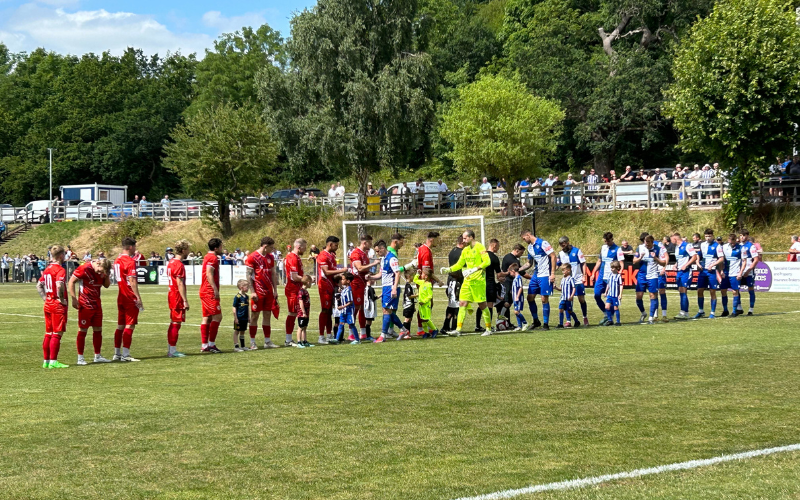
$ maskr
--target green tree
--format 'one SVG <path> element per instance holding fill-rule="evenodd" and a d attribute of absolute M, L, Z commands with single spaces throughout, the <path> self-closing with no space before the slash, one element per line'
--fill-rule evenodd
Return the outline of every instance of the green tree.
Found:
<path fill-rule="evenodd" d="M 268 184 L 270 175 L 276 164 L 277 146 L 263 117 L 251 106 L 238 107 L 225 103 L 199 112 L 187 120 L 187 124 L 176 127 L 171 136 L 172 142 L 166 145 L 164 164 L 181 179 L 184 191 L 190 196 L 210 197 L 218 202 L 220 221 L 224 237 L 232 234 L 229 203 L 233 199 L 237 199 Z"/>
<path fill-rule="evenodd" d="M 171 129 L 182 120 L 182 114 L 191 100 L 195 58 L 174 54 L 164 59 L 144 56 L 141 51 L 129 49 L 120 56 L 87 54 L 81 57 L 63 56 L 38 49 L 32 53 L 13 55 L 14 67 L 0 78 L 0 177 L 3 181 L 0 200 L 19 204 L 47 196 L 46 148 L 57 148 L 54 164 L 54 185 L 91 182 L 127 184 L 130 192 L 138 194 L 158 194 L 175 188 L 177 177 L 161 167 L 162 149 Z"/>
<path fill-rule="evenodd" d="M 206 49 L 204 59 L 197 64 L 195 89 L 197 94 L 186 113 L 193 114 L 202 109 L 225 102 L 240 105 L 257 102 L 255 78 L 259 71 L 266 70 L 277 71 L 286 63 L 283 40 L 278 32 L 264 24 L 254 31 L 251 27 L 244 27 L 241 31 L 223 34 L 214 42 L 214 50 Z"/>
<path fill-rule="evenodd" d="M 731 183 L 725 218 L 731 226 L 739 224 L 751 209 L 750 194 L 758 172 L 769 160 L 790 150 L 798 137 L 796 125 L 800 111 L 800 75 L 795 64 L 800 58 L 800 32 L 792 2 L 784 0 L 720 0 L 709 17 L 696 22 L 688 38 L 676 53 L 673 69 L 675 81 L 666 92 L 668 102 L 665 109 L 667 116 L 673 118 L 681 138 L 680 146 L 685 150 L 701 152 L 718 160 L 730 171 Z"/>
<path fill-rule="evenodd" d="M 502 33 L 508 70 L 519 75 L 522 80 L 535 94 L 558 100 L 566 111 L 562 144 L 558 154 L 559 161 L 569 165 L 590 163 L 603 174 L 621 162 L 643 166 L 678 159 L 674 149 L 676 138 L 670 124 L 661 114 L 663 99 L 662 90 L 671 80 L 671 51 L 697 16 L 707 15 L 712 0 L 599 0 L 591 3 L 578 0 L 510 0 Z"/>
<path fill-rule="evenodd" d="M 369 0 L 320 0 L 313 9 L 304 11 L 292 19 L 292 37 L 287 44 L 288 70 L 281 73 L 262 71 L 258 77 L 259 96 L 293 170 L 312 169 L 318 161 L 328 171 L 354 175 L 359 182 L 359 193 L 363 200 L 370 174 L 381 169 L 405 167 L 424 145 L 431 127 L 434 109 L 435 79 L 430 56 L 417 50 L 414 22 L 417 17 L 417 0 L 399 0 L 391 2 L 376 2 Z M 360 203 L 359 217 L 365 216 L 364 204 Z"/>
<path fill-rule="evenodd" d="M 498 76 L 488 75 L 460 89 L 458 99 L 452 102 L 443 117 L 439 134 L 452 145 L 451 157 L 457 169 L 473 174 L 487 173 L 494 176 L 506 178 L 509 199 L 513 199 L 513 186 L 516 179 L 535 174 L 551 157 L 556 149 L 560 126 L 565 114 L 556 102 L 532 95 L 521 82 Z"/>

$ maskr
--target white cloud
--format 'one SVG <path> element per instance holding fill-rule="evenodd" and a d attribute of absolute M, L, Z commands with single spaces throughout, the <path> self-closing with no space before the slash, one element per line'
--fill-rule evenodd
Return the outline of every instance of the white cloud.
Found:
<path fill-rule="evenodd" d="M 124 12 L 109 12 L 105 10 L 66 12 L 62 8 L 54 9 L 34 4 L 25 4 L 14 10 L 5 22 L 0 22 L 0 39 L 14 51 L 30 51 L 40 46 L 56 52 L 80 55 L 88 52 L 101 53 L 108 50 L 119 56 L 127 47 L 141 48 L 147 54 L 165 55 L 168 51 L 173 53 L 179 51 L 186 55 L 195 51 L 201 58 L 205 48 L 213 46 L 213 37 L 199 33 L 174 33 L 151 16 Z"/>
<path fill-rule="evenodd" d="M 219 11 L 208 11 L 202 16 L 202 21 L 205 26 L 216 29 L 222 33 L 230 33 L 241 30 L 242 27 L 249 26 L 255 29 L 264 24 L 267 21 L 262 13 L 248 13 L 241 16 L 225 16 Z"/>

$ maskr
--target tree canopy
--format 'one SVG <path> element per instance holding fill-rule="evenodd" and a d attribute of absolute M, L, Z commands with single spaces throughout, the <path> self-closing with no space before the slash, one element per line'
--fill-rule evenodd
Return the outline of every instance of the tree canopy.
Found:
<path fill-rule="evenodd" d="M 232 235 L 229 211 L 229 203 L 269 184 L 269 177 L 276 164 L 277 146 L 266 123 L 253 106 L 236 106 L 227 102 L 199 111 L 187 120 L 186 124 L 177 126 L 171 136 L 172 142 L 165 147 L 165 166 L 179 177 L 187 194 L 196 197 L 209 197 L 217 201 L 223 235 Z"/>
<path fill-rule="evenodd" d="M 749 207 L 750 191 L 758 173 L 769 159 L 791 150 L 798 138 L 797 121 L 800 114 L 800 75 L 795 65 L 800 58 L 800 31 L 792 2 L 784 0 L 720 0 L 709 17 L 697 22 L 676 54 L 673 69 L 675 81 L 666 92 L 668 99 L 665 113 L 673 119 L 681 137 L 680 146 L 686 150 L 699 152 L 720 160 L 732 171 L 732 184 L 728 209 L 728 221 L 733 225 Z"/>
<path fill-rule="evenodd" d="M 441 136 L 452 145 L 451 157 L 457 169 L 474 174 L 484 173 L 508 179 L 518 179 L 538 174 L 556 150 L 559 127 L 564 117 L 564 113 L 556 102 L 532 95 L 521 82 L 498 76 L 488 75 L 460 89 L 458 99 L 452 102 L 442 118 Z M 505 184 L 513 196 L 513 182 Z"/>
<path fill-rule="evenodd" d="M 288 71 L 279 74 L 266 70 L 259 75 L 259 95 L 294 171 L 322 164 L 329 172 L 352 173 L 358 181 L 361 195 L 365 193 L 370 173 L 387 168 L 391 169 L 409 165 L 424 145 L 432 124 L 435 88 L 434 74 L 429 55 L 417 51 L 414 23 L 417 15 L 417 1 L 410 0 L 377 3 L 367 0 L 320 0 L 313 9 L 304 11 L 292 19 L 292 37 L 287 44 L 287 55 L 290 61 Z"/>

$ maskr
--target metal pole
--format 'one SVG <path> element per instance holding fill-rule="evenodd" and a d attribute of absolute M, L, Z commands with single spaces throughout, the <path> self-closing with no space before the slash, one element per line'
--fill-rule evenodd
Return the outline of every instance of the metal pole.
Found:
<path fill-rule="evenodd" d="M 52 168 L 52 162 L 53 148 L 48 148 L 49 154 L 49 218 L 48 222 L 51 222 L 53 218 L 52 189 L 53 187 Z"/>

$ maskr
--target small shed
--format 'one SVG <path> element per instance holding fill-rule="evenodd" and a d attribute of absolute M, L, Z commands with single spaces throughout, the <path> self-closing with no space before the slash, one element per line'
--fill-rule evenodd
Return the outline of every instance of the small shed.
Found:
<path fill-rule="evenodd" d="M 95 184 L 67 185 L 60 187 L 62 200 L 101 201 L 110 201 L 116 205 L 121 205 L 127 201 L 127 186 L 110 185 L 106 185 L 94 183 Z"/>

